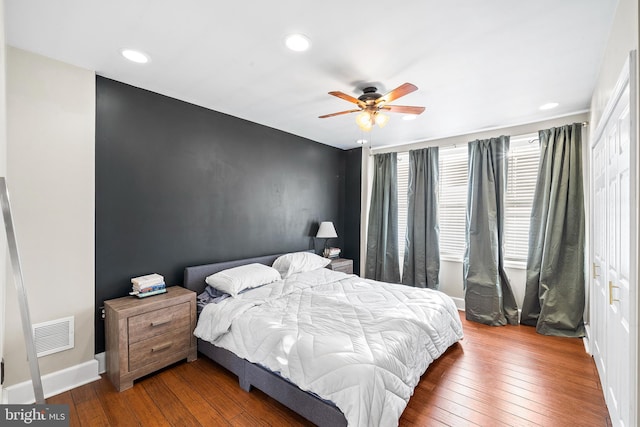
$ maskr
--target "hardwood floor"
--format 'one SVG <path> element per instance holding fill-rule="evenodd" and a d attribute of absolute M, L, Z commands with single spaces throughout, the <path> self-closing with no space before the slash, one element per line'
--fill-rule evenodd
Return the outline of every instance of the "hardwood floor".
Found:
<path fill-rule="evenodd" d="M 593 359 L 585 353 L 582 340 L 539 336 L 532 327 L 514 326 L 490 327 L 466 321 L 462 312 L 465 339 L 452 347 L 427 369 L 400 420 L 400 426 L 611 426 Z M 203 356 L 193 363 L 183 362 L 135 382 L 134 387 L 121 393 L 117 392 L 104 374 L 100 380 L 47 399 L 48 403 L 70 405 L 70 426 L 253 426 L 312 425 L 305 420 L 256 389 L 247 394 L 238 385 L 236 377 Z"/>

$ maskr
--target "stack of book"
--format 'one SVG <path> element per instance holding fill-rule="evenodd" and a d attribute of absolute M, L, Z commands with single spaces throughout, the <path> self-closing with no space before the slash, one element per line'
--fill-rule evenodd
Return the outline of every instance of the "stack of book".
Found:
<path fill-rule="evenodd" d="M 338 258 L 340 254 L 341 251 L 340 248 L 330 247 L 328 248 L 326 248 L 324 252 L 324 256 L 328 258 Z"/>
<path fill-rule="evenodd" d="M 131 279 L 133 291 L 130 294 L 141 298 L 166 292 L 166 287 L 164 277 L 156 273 L 146 275 L 137 277 Z"/>

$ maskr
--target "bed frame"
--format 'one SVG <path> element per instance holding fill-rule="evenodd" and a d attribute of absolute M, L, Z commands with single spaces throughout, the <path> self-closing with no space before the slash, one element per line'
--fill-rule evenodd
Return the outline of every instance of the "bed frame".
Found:
<path fill-rule="evenodd" d="M 198 339 L 197 344 L 198 351 L 238 376 L 240 387 L 248 392 L 252 386 L 257 388 L 318 426 L 347 426 L 347 421 L 343 414 L 335 405 L 300 389 L 296 385 L 273 372 L 239 357 L 227 350 L 216 346 L 204 340 Z M 230 268 L 252 263 L 259 263 L 271 266 L 275 260 L 280 254 L 188 267 L 184 270 L 184 287 L 200 294 L 206 287 L 205 278 L 214 273 Z"/>

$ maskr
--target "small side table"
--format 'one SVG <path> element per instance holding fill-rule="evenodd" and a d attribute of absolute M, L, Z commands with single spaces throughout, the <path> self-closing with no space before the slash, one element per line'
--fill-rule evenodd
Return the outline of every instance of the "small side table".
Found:
<path fill-rule="evenodd" d="M 106 357 L 108 377 L 119 392 L 132 387 L 134 380 L 183 359 L 190 361 L 197 360 L 196 338 L 193 334 L 196 322 L 196 296 L 194 292 L 178 286 L 168 287 L 166 293 L 139 299 L 131 296 L 105 301 L 106 323 Z"/>
<path fill-rule="evenodd" d="M 330 261 L 332 262 L 325 267 L 335 271 L 343 272 L 349 274 L 353 274 L 353 260 L 349 259 L 341 258 L 335 258 Z"/>

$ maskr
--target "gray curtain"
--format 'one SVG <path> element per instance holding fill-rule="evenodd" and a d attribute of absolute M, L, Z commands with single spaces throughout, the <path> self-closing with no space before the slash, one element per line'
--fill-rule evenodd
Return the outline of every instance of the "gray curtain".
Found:
<path fill-rule="evenodd" d="M 400 283 L 398 241 L 398 212 L 397 189 L 397 153 L 386 153 L 374 155 L 374 174 L 370 207 L 367 237 L 367 251 L 365 267 L 365 277 L 371 279 L 394 283 Z"/>
<path fill-rule="evenodd" d="M 466 248 L 463 265 L 465 296 L 465 313 L 468 320 L 494 326 L 518 323 L 518 313 L 514 295 L 508 278 L 504 269 L 503 248 L 504 222 L 504 200 L 507 184 L 509 140 L 508 135 L 486 140 L 477 140 L 469 143 L 468 174 L 469 180 L 468 185 L 466 231 Z"/>
<path fill-rule="evenodd" d="M 582 166 L 581 123 L 539 131 L 541 149 L 539 171 L 531 216 L 525 297 L 521 317 L 521 324 L 535 326 L 540 334 L 570 337 L 582 337 L 585 333 L 583 318 L 585 303 L 584 245 L 585 237 L 585 222 Z"/>
<path fill-rule="evenodd" d="M 407 222 L 402 283 L 408 285 L 423 288 L 438 289 L 440 264 L 439 249 L 438 200 L 438 181 L 439 177 L 438 146 L 419 150 L 409 150 L 409 174 L 407 198 Z"/>

